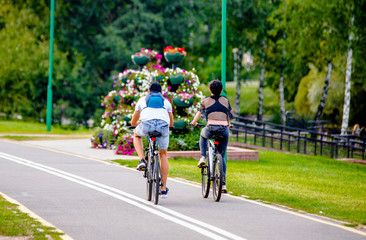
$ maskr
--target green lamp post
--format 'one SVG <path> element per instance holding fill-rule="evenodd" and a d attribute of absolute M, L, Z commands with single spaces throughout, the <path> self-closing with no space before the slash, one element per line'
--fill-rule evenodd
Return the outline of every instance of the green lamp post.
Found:
<path fill-rule="evenodd" d="M 51 0 L 50 19 L 50 43 L 49 62 L 49 74 L 47 90 L 47 115 L 46 117 L 47 131 L 51 131 L 52 115 L 52 80 L 53 60 L 53 48 L 54 28 L 54 16 L 55 0 Z"/>

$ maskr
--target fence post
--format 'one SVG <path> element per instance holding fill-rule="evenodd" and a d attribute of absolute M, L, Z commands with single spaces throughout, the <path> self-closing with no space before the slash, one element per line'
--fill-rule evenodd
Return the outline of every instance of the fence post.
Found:
<path fill-rule="evenodd" d="M 332 139 L 331 146 L 331 158 L 334 158 L 334 152 L 333 154 L 334 148 L 334 143 Z"/>
<path fill-rule="evenodd" d="M 245 126 L 245 133 L 244 131 L 245 135 L 245 143 L 247 143 L 247 126 Z M 246 123 L 245 122 L 245 124 L 246 124 Z"/>
<path fill-rule="evenodd" d="M 280 150 L 282 150 L 282 146 L 283 134 L 283 127 L 281 127 L 280 141 Z"/>
<path fill-rule="evenodd" d="M 314 140 L 314 156 L 318 155 L 317 154 L 317 135 L 316 133 Z"/>
<path fill-rule="evenodd" d="M 304 154 L 306 154 L 306 144 L 307 140 L 307 136 L 305 133 L 304 146 Z"/>
<path fill-rule="evenodd" d="M 263 128 L 262 141 L 262 146 L 265 147 L 265 135 L 266 137 L 265 130 L 266 132 L 265 128 L 265 124 L 263 124 Z"/>
<path fill-rule="evenodd" d="M 350 149 L 349 137 L 347 136 L 346 135 L 347 139 L 347 158 L 349 158 L 349 149 L 350 151 L 349 147 Z"/>
<path fill-rule="evenodd" d="M 273 132 L 271 132 L 271 148 L 273 148 Z"/>
<path fill-rule="evenodd" d="M 301 152 L 300 151 L 300 130 L 298 130 L 297 143 L 297 153 Z"/>
<path fill-rule="evenodd" d="M 323 140 L 323 134 L 320 134 L 320 154 L 322 157 Z"/>
<path fill-rule="evenodd" d="M 254 132 L 254 145 L 256 145 L 256 137 L 257 135 L 255 131 Z"/>

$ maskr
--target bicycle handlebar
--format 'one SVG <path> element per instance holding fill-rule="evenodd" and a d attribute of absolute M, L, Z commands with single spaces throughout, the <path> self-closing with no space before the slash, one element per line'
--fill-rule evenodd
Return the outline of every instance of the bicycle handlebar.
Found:
<path fill-rule="evenodd" d="M 203 124 L 198 124 L 194 126 L 190 123 L 189 125 L 192 127 L 204 127 L 207 125 Z"/>

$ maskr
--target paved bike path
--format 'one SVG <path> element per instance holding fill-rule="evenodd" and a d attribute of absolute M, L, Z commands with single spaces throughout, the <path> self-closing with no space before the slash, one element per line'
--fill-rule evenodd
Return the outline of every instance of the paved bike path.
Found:
<path fill-rule="evenodd" d="M 317 218 L 309 219 L 307 215 L 300 214 L 256 202 L 224 195 L 219 203 L 213 202 L 211 196 L 207 199 L 202 199 L 200 187 L 171 179 L 167 183 L 170 189 L 169 198 L 161 201 L 157 207 L 145 201 L 145 182 L 140 172 L 114 165 L 92 160 L 88 158 L 71 155 L 7 141 L 0 141 L 0 191 L 15 199 L 46 220 L 59 228 L 74 239 L 218 239 L 366 239 L 365 234 L 354 232 L 332 225 Z"/>

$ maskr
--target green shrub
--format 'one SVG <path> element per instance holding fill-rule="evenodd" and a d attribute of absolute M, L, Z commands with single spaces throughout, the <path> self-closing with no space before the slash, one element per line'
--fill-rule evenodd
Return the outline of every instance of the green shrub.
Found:
<path fill-rule="evenodd" d="M 180 150 L 184 151 L 191 150 L 189 151 L 195 150 L 199 150 L 199 141 L 201 128 L 193 128 L 191 131 L 190 129 L 183 131 L 173 131 L 173 132 L 170 136 L 169 150 L 172 151 L 180 151 Z"/>
<path fill-rule="evenodd" d="M 107 149 L 105 148 L 114 149 L 114 144 L 116 140 L 114 135 L 113 132 L 114 131 L 102 129 L 101 128 L 97 128 L 94 134 L 91 139 L 92 147 L 96 148 L 100 148 Z"/>

